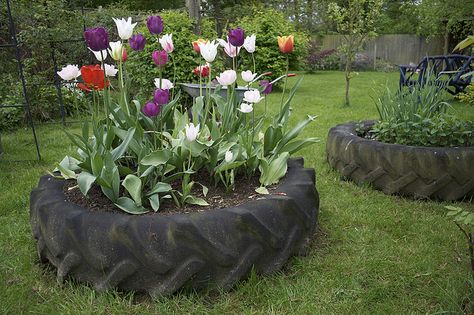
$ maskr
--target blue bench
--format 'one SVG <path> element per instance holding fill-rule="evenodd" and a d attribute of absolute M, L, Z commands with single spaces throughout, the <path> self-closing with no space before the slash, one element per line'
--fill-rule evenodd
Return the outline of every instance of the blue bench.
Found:
<path fill-rule="evenodd" d="M 437 84 L 446 84 L 446 88 L 448 92 L 454 95 L 463 91 L 471 82 L 473 75 L 464 75 L 474 71 L 474 56 L 458 55 L 442 55 L 440 56 L 425 56 L 417 66 L 411 65 L 400 65 L 400 78 L 399 82 L 400 90 L 404 87 L 411 87 L 416 84 L 424 85 L 427 79 L 428 71 L 431 71 Z"/>

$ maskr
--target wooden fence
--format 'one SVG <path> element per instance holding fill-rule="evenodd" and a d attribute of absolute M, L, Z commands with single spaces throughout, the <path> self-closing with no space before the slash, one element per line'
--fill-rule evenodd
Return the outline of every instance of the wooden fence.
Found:
<path fill-rule="evenodd" d="M 406 34 L 390 34 L 388 35 L 381 35 L 367 42 L 362 52 L 373 58 L 375 56 L 393 64 L 407 64 L 411 62 L 417 64 L 425 55 L 440 55 L 444 53 L 444 37 L 439 35 L 428 40 L 424 37 Z M 322 44 L 322 49 L 330 49 L 339 47 L 342 42 L 342 35 L 326 35 L 319 40 Z"/>

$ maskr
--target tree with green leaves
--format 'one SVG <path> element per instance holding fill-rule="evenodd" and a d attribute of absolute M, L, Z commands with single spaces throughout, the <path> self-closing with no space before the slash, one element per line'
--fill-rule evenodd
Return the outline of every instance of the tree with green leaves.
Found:
<path fill-rule="evenodd" d="M 343 43 L 339 50 L 345 55 L 345 106 L 350 106 L 349 94 L 350 80 L 352 77 L 352 72 L 351 65 L 355 58 L 356 52 L 362 49 L 367 40 L 376 35 L 375 29 L 376 21 L 380 14 L 383 3 L 383 0 L 348 0 L 343 6 L 335 2 L 329 3 L 328 8 L 329 18 L 335 23 L 337 31 L 343 35 Z"/>

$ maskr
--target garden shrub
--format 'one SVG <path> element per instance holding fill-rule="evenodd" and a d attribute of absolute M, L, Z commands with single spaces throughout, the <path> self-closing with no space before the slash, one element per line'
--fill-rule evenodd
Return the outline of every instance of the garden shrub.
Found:
<path fill-rule="evenodd" d="M 386 121 L 382 121 L 376 124 L 369 132 L 369 137 L 382 142 L 410 145 L 433 147 L 445 147 L 468 146 L 474 145 L 474 123 L 469 121 L 464 121 L 452 116 L 438 115 L 431 118 L 426 118 L 420 121 L 412 121 L 408 119 L 405 121 L 400 121 L 393 119 Z"/>
<path fill-rule="evenodd" d="M 417 84 L 408 89 L 393 93 L 387 88 L 384 94 L 375 101 L 380 120 L 369 130 L 358 130 L 367 137 L 383 142 L 409 145 L 442 147 L 465 146 L 470 146 L 474 144 L 474 122 L 464 121 L 448 114 L 447 111 L 450 106 L 446 101 L 445 86 L 437 84 L 433 75 L 427 70 L 427 77 L 424 85 Z"/>
<path fill-rule="evenodd" d="M 311 73 L 317 70 L 335 70 L 339 69 L 339 61 L 340 59 L 336 49 L 326 49 L 322 50 L 317 41 L 313 39 L 309 41 L 307 54 L 305 60 L 305 69 L 310 73 Z"/>
<path fill-rule="evenodd" d="M 208 19 L 202 19 L 201 31 L 202 35 L 195 35 L 193 32 L 193 22 L 185 12 L 175 11 L 167 11 L 159 13 L 165 22 L 164 31 L 158 37 L 163 35 L 173 33 L 172 37 L 174 46 L 174 52 L 170 54 L 171 58 L 163 72 L 163 77 L 167 78 L 172 81 L 174 75 L 172 62 L 173 60 L 176 68 L 176 82 L 198 82 L 198 77 L 193 74 L 193 69 L 200 64 L 205 63 L 198 53 L 195 52 L 192 47 L 192 42 L 201 37 L 205 39 L 215 39 L 217 35 L 214 30 L 214 24 Z M 157 66 L 153 62 L 151 55 L 154 50 L 162 50 L 156 36 L 150 34 L 146 26 L 143 24 L 136 29 L 137 33 L 141 33 L 146 38 L 147 42 L 143 51 L 136 52 L 129 49 L 129 58 L 127 62 L 127 68 L 129 71 L 132 82 L 132 86 L 139 86 L 140 90 L 133 92 L 138 93 L 150 93 L 154 88 L 154 82 L 149 78 L 156 78 L 159 74 Z M 213 73 L 217 73 L 221 68 L 222 63 L 215 63 Z"/>
<path fill-rule="evenodd" d="M 306 55 L 309 38 L 307 34 L 296 29 L 295 25 L 287 20 L 282 13 L 273 9 L 258 7 L 250 10 L 254 10 L 234 24 L 243 28 L 247 35 L 257 34 L 255 56 L 257 68 L 255 72 L 260 73 L 269 71 L 273 73 L 271 78 L 276 78 L 285 73 L 286 65 L 286 56 L 280 53 L 277 42 L 277 36 L 294 35 L 295 48 L 293 53 L 288 55 L 290 63 L 290 70 L 298 70 L 303 68 L 304 58 Z M 244 68 L 253 70 L 253 65 L 251 55 L 247 54 L 243 54 L 238 57 L 240 58 Z"/>
<path fill-rule="evenodd" d="M 59 69 L 67 63 L 82 65 L 97 62 L 81 40 L 83 35 L 83 16 L 79 8 L 69 7 L 69 1 L 61 0 L 35 1 L 20 0 L 11 2 L 13 15 L 19 42 L 21 46 L 23 67 L 32 114 L 35 121 L 41 121 L 53 119 L 60 117 L 60 108 L 54 83 L 55 73 L 51 56 L 52 48 L 51 41 L 57 41 L 75 39 L 80 41 L 64 43 L 54 42 L 54 48 L 55 56 Z M 1 104 L 24 104 L 24 99 L 18 75 L 18 67 L 15 60 L 14 49 L 1 49 L 0 54 L 0 67 L 2 71 L 0 94 Z M 117 16 L 133 16 L 133 12 L 121 5 L 115 5 L 108 8 L 85 11 L 84 20 L 86 27 L 90 27 L 98 25 L 106 25 L 112 32 L 116 32 L 114 23 L 111 18 Z M 24 108 L 2 108 L 0 112 L 0 130 L 14 129 L 26 121 Z M 66 113 L 75 112 L 73 98 L 70 94 L 63 90 L 63 97 Z M 0 38 L 2 42 L 9 42 L 8 27 L 0 27 Z M 6 6 L 0 5 L 0 16 L 2 21 L 7 21 Z"/>
<path fill-rule="evenodd" d="M 464 92 L 459 94 L 457 97 L 463 102 L 472 105 L 474 105 L 474 83 L 470 83 L 472 84 L 468 85 Z"/>

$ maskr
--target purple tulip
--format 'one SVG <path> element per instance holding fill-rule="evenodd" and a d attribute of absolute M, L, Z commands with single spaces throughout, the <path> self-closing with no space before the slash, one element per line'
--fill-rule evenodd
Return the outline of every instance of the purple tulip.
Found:
<path fill-rule="evenodd" d="M 169 99 L 169 90 L 165 89 L 156 89 L 154 95 L 154 102 L 158 105 L 163 105 L 168 103 Z"/>
<path fill-rule="evenodd" d="M 158 105 L 153 102 L 149 101 L 151 102 L 147 102 L 145 106 L 142 108 L 142 112 L 147 116 L 149 117 L 153 117 L 157 116 L 160 112 L 161 110 L 161 106 Z"/>
<path fill-rule="evenodd" d="M 168 55 L 165 50 L 164 52 L 163 50 L 161 51 L 154 51 L 152 54 L 152 58 L 154 62 L 157 66 L 165 66 L 168 60 Z"/>
<path fill-rule="evenodd" d="M 107 49 L 109 45 L 108 34 L 106 29 L 102 27 L 97 27 L 95 28 L 89 28 L 84 31 L 84 37 L 87 45 L 91 50 L 96 51 L 101 51 Z"/>
<path fill-rule="evenodd" d="M 243 45 L 244 43 L 245 38 L 245 34 L 243 29 L 239 27 L 239 28 L 234 29 L 230 29 L 228 35 L 228 39 L 231 44 L 236 47 L 239 47 Z"/>
<path fill-rule="evenodd" d="M 149 16 L 147 20 L 147 26 L 151 34 L 158 35 L 163 31 L 164 26 L 162 18 L 159 16 Z"/>
<path fill-rule="evenodd" d="M 140 51 L 144 49 L 146 42 L 146 38 L 141 34 L 136 34 L 129 39 L 129 43 L 132 49 L 136 51 Z"/>
<path fill-rule="evenodd" d="M 261 81 L 260 81 L 259 85 L 264 88 L 262 92 L 262 94 L 263 94 L 267 95 L 271 93 L 273 84 L 267 80 L 263 80 Z"/>

